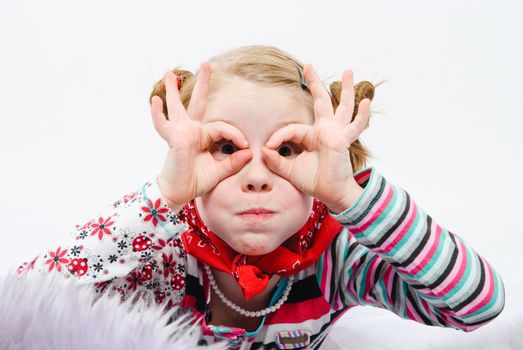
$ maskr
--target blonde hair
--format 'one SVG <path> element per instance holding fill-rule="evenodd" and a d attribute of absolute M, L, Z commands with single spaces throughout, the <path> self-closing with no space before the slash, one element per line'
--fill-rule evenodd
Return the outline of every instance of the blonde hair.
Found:
<path fill-rule="evenodd" d="M 300 73 L 302 75 L 304 64 L 287 53 L 275 47 L 260 45 L 250 45 L 233 49 L 213 57 L 207 61 L 212 64 L 212 71 L 209 83 L 209 96 L 233 75 L 249 81 L 269 86 L 283 86 L 295 89 L 301 96 L 308 107 L 313 108 L 313 100 L 309 90 L 301 87 Z M 181 69 L 179 66 L 170 70 L 182 79 L 180 91 L 180 97 L 183 104 L 187 109 L 197 77 L 189 71 Z M 357 139 L 350 144 L 349 151 L 353 172 L 363 169 L 366 165 L 368 158 L 373 158 L 372 153 Z M 357 115 L 359 102 L 365 98 L 373 100 L 375 89 L 381 82 L 375 85 L 367 81 L 361 81 L 354 85 L 355 99 L 355 108 L 352 119 Z M 163 102 L 164 113 L 167 118 L 166 93 L 162 78 L 154 84 L 149 99 L 149 104 L 154 95 L 159 96 Z M 341 81 L 333 81 L 329 86 L 332 104 L 335 111 L 339 103 L 341 88 Z"/>

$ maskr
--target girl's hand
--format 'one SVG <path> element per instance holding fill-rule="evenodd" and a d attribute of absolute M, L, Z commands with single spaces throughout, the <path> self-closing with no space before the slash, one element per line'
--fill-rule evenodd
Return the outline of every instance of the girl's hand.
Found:
<path fill-rule="evenodd" d="M 220 121 L 204 124 L 202 123 L 207 104 L 208 84 L 211 68 L 209 62 L 204 62 L 201 66 L 189 105 L 186 111 L 180 99 L 176 75 L 170 71 L 165 74 L 164 81 L 166 92 L 166 101 L 169 120 L 167 120 L 163 112 L 162 99 L 154 95 L 151 100 L 151 112 L 155 129 L 168 144 L 169 148 L 161 174 L 156 178 L 161 193 L 171 207 L 180 207 L 189 201 L 210 191 L 223 179 L 240 170 L 252 155 L 251 151 L 243 148 L 248 147 L 248 143 L 241 131 L 230 124 Z M 241 149 L 222 161 L 215 160 L 209 150 L 211 143 L 216 142 L 222 139 L 231 140 Z"/>
<path fill-rule="evenodd" d="M 313 125 L 303 124 L 290 124 L 278 130 L 270 137 L 262 151 L 267 162 L 268 169 L 285 178 L 301 191 L 320 200 L 336 213 L 348 208 L 362 190 L 354 178 L 348 149 L 351 143 L 357 139 L 366 127 L 370 113 L 370 99 L 363 99 L 358 106 L 358 113 L 351 124 L 351 119 L 354 109 L 354 91 L 352 70 L 345 70 L 342 76 L 342 90 L 340 98 L 340 103 L 334 114 L 330 96 L 322 84 L 320 79 L 310 64 L 305 64 L 304 69 L 304 75 L 309 85 L 314 101 L 314 110 L 315 120 Z M 302 147 L 303 151 L 295 157 L 287 159 L 274 150 L 286 141 L 290 141 Z"/>

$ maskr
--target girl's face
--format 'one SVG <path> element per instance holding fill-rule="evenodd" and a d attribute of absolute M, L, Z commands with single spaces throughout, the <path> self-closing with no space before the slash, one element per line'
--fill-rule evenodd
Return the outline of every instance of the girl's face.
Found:
<path fill-rule="evenodd" d="M 236 78 L 209 96 L 204 123 L 221 120 L 233 125 L 241 131 L 247 140 L 253 156 L 241 170 L 218 183 L 210 192 L 196 198 L 196 204 L 201 218 L 208 227 L 237 252 L 249 255 L 262 255 L 274 250 L 303 226 L 311 213 L 313 198 L 295 188 L 290 182 L 269 170 L 263 158 L 262 148 L 274 132 L 290 123 L 312 124 L 314 120 L 313 111 L 309 110 L 297 94 L 285 88 L 275 87 L 264 87 L 252 82 Z M 212 146 L 211 152 L 215 159 L 224 159 L 239 149 L 232 141 L 222 140 Z M 282 155 L 290 158 L 295 157 L 300 151 L 300 147 L 289 142 L 281 144 L 277 150 Z M 255 215 L 239 215 L 239 213 L 254 208 L 267 208 L 275 213 L 269 216 Z"/>

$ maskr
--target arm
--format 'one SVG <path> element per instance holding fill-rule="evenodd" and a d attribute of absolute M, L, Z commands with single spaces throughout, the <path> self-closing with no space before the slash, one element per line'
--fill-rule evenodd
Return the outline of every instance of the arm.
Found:
<path fill-rule="evenodd" d="M 499 315 L 504 306 L 504 287 L 501 278 L 489 264 L 458 236 L 442 227 L 418 207 L 406 191 L 389 183 L 371 166 L 355 174 L 355 179 L 364 189 L 356 201 L 347 209 L 339 214 L 329 213 L 349 231 L 345 246 L 339 249 L 343 257 L 339 295 L 344 305 L 370 305 L 388 309 L 401 317 L 426 324 L 471 331 L 487 323 Z"/>
<path fill-rule="evenodd" d="M 76 229 L 68 234 L 61 242 L 28 262 L 24 262 L 17 270 L 17 275 L 21 276 L 31 271 L 46 273 L 56 273 L 65 278 L 72 278 L 82 284 L 94 284 L 97 292 L 101 293 L 107 290 L 118 291 L 124 300 L 128 293 L 143 291 L 153 292 L 158 302 L 162 301 L 166 293 L 173 292 L 174 294 L 183 292 L 184 261 L 185 257 L 178 234 L 185 231 L 185 225 L 181 223 L 173 210 L 179 210 L 180 206 L 173 206 L 172 211 L 163 198 L 155 181 L 147 181 L 140 189 L 124 196 L 106 207 L 100 213 L 83 225 L 76 225 Z"/>

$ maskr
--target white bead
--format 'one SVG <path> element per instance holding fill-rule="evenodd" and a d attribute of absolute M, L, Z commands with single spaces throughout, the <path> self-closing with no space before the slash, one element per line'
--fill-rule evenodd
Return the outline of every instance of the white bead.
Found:
<path fill-rule="evenodd" d="M 230 308 L 243 315 L 247 317 L 255 317 L 264 316 L 269 313 L 273 312 L 280 308 L 282 304 L 286 301 L 290 292 L 294 278 L 294 276 L 289 276 L 288 281 L 286 287 L 282 296 L 275 305 L 266 308 L 262 310 L 256 311 L 248 311 L 242 308 L 234 303 L 224 295 L 224 293 L 218 288 L 211 270 L 207 265 L 203 265 L 206 272 L 212 288 L 222 301 L 226 305 Z"/>

